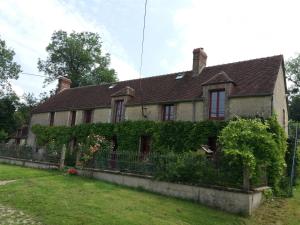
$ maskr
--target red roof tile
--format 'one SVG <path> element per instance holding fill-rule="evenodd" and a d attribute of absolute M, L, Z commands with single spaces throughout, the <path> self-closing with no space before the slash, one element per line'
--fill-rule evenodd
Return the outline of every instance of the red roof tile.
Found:
<path fill-rule="evenodd" d="M 68 89 L 57 94 L 35 108 L 32 112 L 37 113 L 78 109 L 85 109 L 103 107 L 110 107 L 111 101 L 111 95 L 123 89 L 127 86 L 133 88 L 135 92 L 134 96 L 128 103 L 128 105 L 141 104 L 141 95 L 140 82 L 143 92 L 143 104 L 182 101 L 201 99 L 202 95 L 202 84 L 213 81 L 233 81 L 235 85 L 230 97 L 243 96 L 272 95 L 280 66 L 283 62 L 283 55 L 269 57 L 208 67 L 204 68 L 199 76 L 193 76 L 192 71 L 188 71 L 158 76 L 148 77 L 139 79 L 117 82 L 116 85 L 110 88 L 111 84 L 107 84 L 74 88 Z M 175 78 L 180 74 L 185 74 L 180 80 Z"/>

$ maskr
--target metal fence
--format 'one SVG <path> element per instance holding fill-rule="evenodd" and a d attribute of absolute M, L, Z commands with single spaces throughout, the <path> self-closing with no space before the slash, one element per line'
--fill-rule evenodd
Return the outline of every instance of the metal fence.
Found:
<path fill-rule="evenodd" d="M 35 149 L 31 147 L 13 144 L 0 144 L 0 156 L 26 160 L 44 162 L 55 163 L 59 163 L 60 159 L 60 153 L 57 151 L 51 151 L 42 148 L 38 149 Z"/>
<path fill-rule="evenodd" d="M 199 153 L 169 153 L 149 152 L 145 153 L 141 152 L 115 151 L 106 151 L 100 152 L 87 162 L 83 162 L 79 154 L 67 148 L 66 157 L 64 161 L 66 166 L 74 166 L 76 161 L 81 162 L 81 166 L 85 168 L 106 170 L 143 175 L 151 176 L 161 180 L 172 182 L 189 184 L 194 185 L 213 185 L 238 188 L 245 188 L 244 184 L 245 180 L 244 173 L 240 166 L 228 165 L 208 157 Z M 23 146 L 0 144 L 0 156 L 44 162 L 59 163 L 61 158 L 60 151 L 48 149 L 40 149 L 36 151 L 34 148 Z M 266 176 L 263 176 L 250 179 L 250 187 L 257 187 L 267 185 Z"/>

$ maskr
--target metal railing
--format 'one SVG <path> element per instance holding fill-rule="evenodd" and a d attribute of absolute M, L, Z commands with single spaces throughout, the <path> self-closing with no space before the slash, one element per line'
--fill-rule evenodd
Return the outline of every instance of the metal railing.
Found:
<path fill-rule="evenodd" d="M 81 167 L 92 169 L 97 169 L 114 171 L 154 177 L 157 179 L 171 182 L 191 184 L 192 185 L 214 185 L 226 187 L 230 187 L 244 189 L 244 175 L 241 167 L 234 167 L 226 165 L 209 158 L 204 155 L 201 156 L 188 153 L 178 153 L 140 152 L 116 151 L 108 151 L 98 152 L 93 158 L 86 162 L 79 160 L 81 156 L 76 157 L 77 152 L 71 152 L 67 150 L 66 158 L 71 156 L 72 160 L 65 158 L 64 160 L 65 166 L 71 166 L 75 165 L 74 159 L 81 162 Z M 33 161 L 46 162 L 59 164 L 61 157 L 61 151 L 57 151 L 49 149 L 40 149 L 37 151 L 33 148 L 23 146 L 0 144 L 0 156 Z M 249 188 L 262 186 L 266 185 L 265 176 L 250 180 L 250 184 Z"/>
<path fill-rule="evenodd" d="M 41 149 L 35 149 L 31 147 L 13 144 L 0 144 L 0 156 L 26 160 L 44 162 L 55 163 L 59 163 L 60 157 L 60 153 L 55 151 L 50 151 L 47 149 L 39 148 Z"/>

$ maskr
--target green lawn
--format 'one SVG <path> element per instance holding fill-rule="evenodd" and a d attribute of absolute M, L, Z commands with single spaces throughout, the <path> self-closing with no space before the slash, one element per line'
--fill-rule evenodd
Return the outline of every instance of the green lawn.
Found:
<path fill-rule="evenodd" d="M 17 181 L 0 187 L 0 205 L 22 211 L 43 224 L 56 225 L 95 224 L 103 224 L 107 225 L 118 224 L 134 225 L 135 224 L 168 224 L 172 225 L 179 224 L 197 224 L 202 225 L 219 224 L 223 225 L 245 224 L 249 225 L 260 224 L 300 224 L 300 206 L 300 190 L 296 194 L 296 198 L 271 202 L 266 204 L 257 213 L 255 217 L 245 218 L 216 210 L 197 204 L 187 201 L 162 196 L 119 186 L 99 181 L 73 176 L 64 175 L 58 172 L 38 170 L 14 166 L 0 164 L 0 180 L 16 179 Z M 282 213 L 282 216 L 271 216 L 277 212 Z M 274 223 L 274 218 L 281 223 Z"/>

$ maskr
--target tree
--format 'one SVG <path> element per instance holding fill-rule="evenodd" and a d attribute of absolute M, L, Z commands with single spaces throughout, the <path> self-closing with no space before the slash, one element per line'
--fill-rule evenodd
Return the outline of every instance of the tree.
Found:
<path fill-rule="evenodd" d="M 290 93 L 293 94 L 299 93 L 300 87 L 300 53 L 299 55 L 293 58 L 289 59 L 286 63 L 285 68 L 286 66 L 286 71 L 288 80 L 292 82 L 293 84 L 293 85 L 290 89 Z"/>
<path fill-rule="evenodd" d="M 289 118 L 292 120 L 296 121 L 300 121 L 300 96 L 299 94 L 297 95 L 291 96 L 290 100 L 289 111 Z"/>
<path fill-rule="evenodd" d="M 31 111 L 38 103 L 38 99 L 31 93 L 26 93 L 22 96 L 23 102 L 19 101 L 15 103 L 16 109 L 15 113 L 15 117 L 16 123 L 20 126 L 28 124 L 26 125 L 28 125 L 30 121 Z"/>
<path fill-rule="evenodd" d="M 18 75 L 21 71 L 21 67 L 15 62 L 13 60 L 15 53 L 15 52 L 7 47 L 5 41 L 0 39 L 0 87 L 2 90 L 0 90 L 0 94 L 4 94 L 3 90 L 10 88 L 9 79 L 18 79 Z"/>
<path fill-rule="evenodd" d="M 20 125 L 15 115 L 16 110 L 19 103 L 19 99 L 14 93 L 10 93 L 3 96 L 0 99 L 0 127 L 4 132 L 8 134 L 12 134 Z"/>
<path fill-rule="evenodd" d="M 38 59 L 38 69 L 48 75 L 48 76 L 45 80 L 46 85 L 55 80 L 62 75 L 68 75 L 68 77 L 72 82 L 72 87 L 75 87 L 96 84 L 115 82 L 117 79 L 115 70 L 109 68 L 110 60 L 110 55 L 108 54 L 102 55 L 102 43 L 100 37 L 97 33 L 87 32 L 76 33 L 74 31 L 70 34 L 61 30 L 53 33 L 50 44 L 47 46 L 46 51 L 48 52 L 48 56 L 46 60 Z"/>

